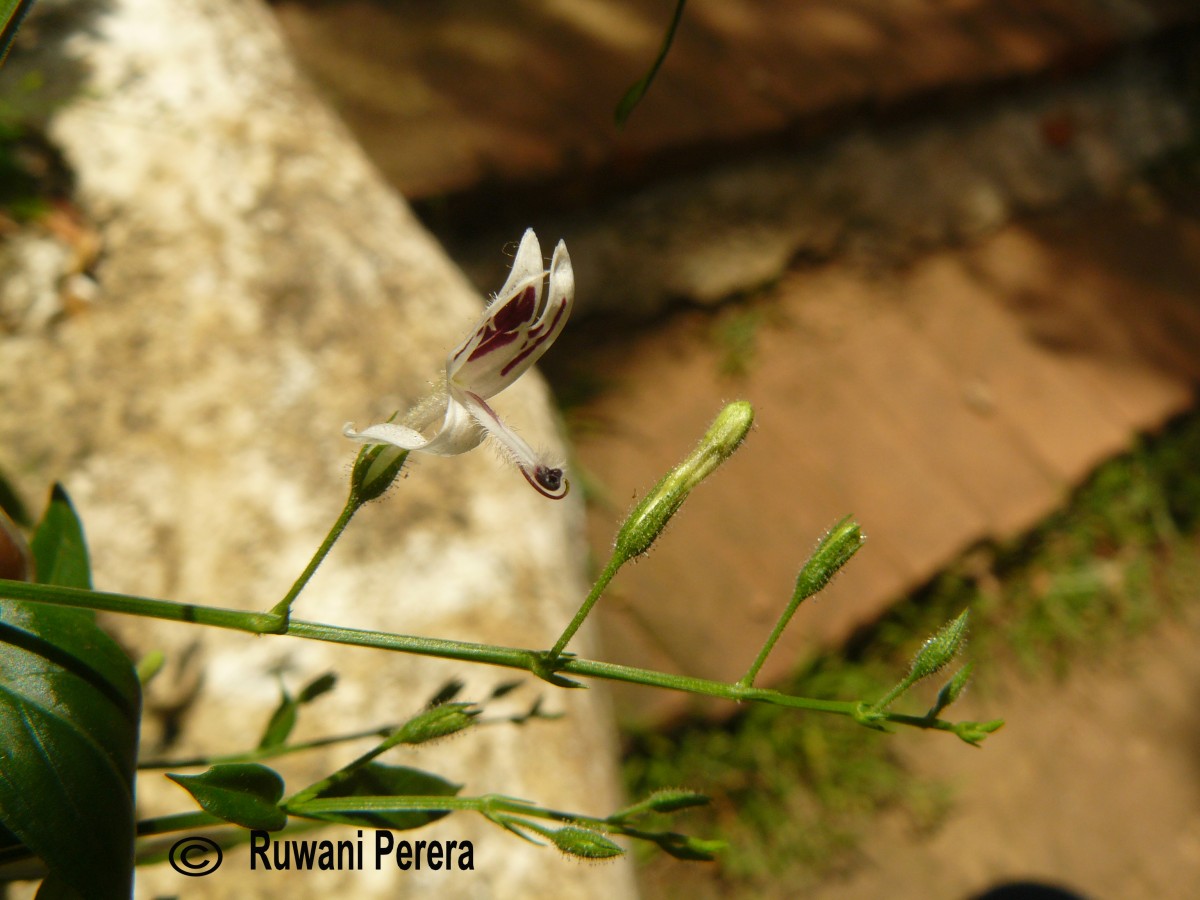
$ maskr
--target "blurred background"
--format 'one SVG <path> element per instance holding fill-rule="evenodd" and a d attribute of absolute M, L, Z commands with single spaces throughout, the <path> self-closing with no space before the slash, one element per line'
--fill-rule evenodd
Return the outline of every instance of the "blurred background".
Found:
<path fill-rule="evenodd" d="M 654 60 L 677 5 L 671 0 L 524 0 L 508 3 L 411 0 L 278 0 L 271 5 L 298 61 L 390 181 L 485 295 L 498 287 L 523 227 L 569 244 L 579 286 L 575 319 L 544 361 L 572 449 L 572 479 L 586 493 L 591 552 L 601 564 L 624 513 L 692 444 L 725 400 L 753 402 L 758 426 L 738 455 L 696 494 L 647 558 L 623 573 L 598 609 L 605 659 L 730 681 L 742 675 L 788 598 L 799 566 L 825 529 L 852 513 L 870 537 L 866 547 L 826 592 L 803 606 L 760 679 L 811 696 L 875 696 L 899 678 L 921 638 L 968 606 L 976 677 L 955 717 L 1008 721 L 979 751 L 939 734 L 882 735 L 829 719 L 703 703 L 632 689 L 616 691 L 628 790 L 689 786 L 712 793 L 713 807 L 686 820 L 687 830 L 731 841 L 719 862 L 700 865 L 647 856 L 638 873 L 646 897 L 974 897 L 1005 883 L 1052 885 L 1090 899 L 1200 896 L 1200 413 L 1200 6 L 1183 0 L 691 0 L 656 80 L 622 128 L 613 120 L 617 101 Z M 933 687 L 902 701 L 900 710 L 923 713 Z"/>
<path fill-rule="evenodd" d="M 670 0 L 550 0 L 500 4 L 287 0 L 273 6 L 300 61 L 390 179 L 486 293 L 503 279 L 496 251 L 527 225 L 568 242 L 579 278 L 578 317 L 542 366 L 556 391 L 589 503 L 590 542 L 598 561 L 630 503 L 688 449 L 723 400 L 745 397 L 756 405 L 758 428 L 734 461 L 696 495 L 647 560 L 623 574 L 600 610 L 607 658 L 730 680 L 742 672 L 788 596 L 798 565 L 825 528 L 853 512 L 870 543 L 828 591 L 802 609 L 765 674 L 808 694 L 867 695 L 899 676 L 920 635 L 970 605 L 977 684 L 960 714 L 1009 720 L 982 752 L 930 735 L 881 736 L 766 710 L 735 711 L 627 689 L 618 695 L 631 789 L 702 783 L 717 800 L 707 823 L 735 845 L 719 864 L 698 867 L 654 857 L 640 875 L 647 896 L 969 896 L 1011 879 L 1056 884 L 1090 897 L 1190 897 L 1200 890 L 1198 555 L 1200 420 L 1194 412 L 1200 353 L 1200 8 L 1182 0 L 968 0 L 964 2 L 692 0 L 658 77 L 623 129 L 612 120 L 615 103 L 654 58 L 675 6 Z"/>

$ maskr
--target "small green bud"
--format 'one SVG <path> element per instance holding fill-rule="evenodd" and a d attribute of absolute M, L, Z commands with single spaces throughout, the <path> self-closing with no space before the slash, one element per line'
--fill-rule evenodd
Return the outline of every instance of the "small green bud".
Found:
<path fill-rule="evenodd" d="M 550 833 L 548 836 L 555 846 L 566 854 L 589 859 L 607 859 L 622 855 L 624 851 L 615 843 L 597 832 L 575 826 L 567 826 Z"/>
<path fill-rule="evenodd" d="M 712 861 L 717 854 L 727 849 L 727 843 L 720 840 L 703 839 L 672 832 L 648 835 L 664 852 L 677 859 L 688 861 Z"/>
<path fill-rule="evenodd" d="M 662 789 L 653 793 L 644 799 L 610 816 L 608 821 L 622 821 L 651 812 L 669 814 L 685 809 L 707 805 L 711 798 L 697 792 L 680 789 Z"/>
<path fill-rule="evenodd" d="M 858 523 L 848 516 L 832 527 L 822 539 L 799 573 L 793 597 L 798 601 L 814 595 L 823 589 L 833 577 L 861 548 L 866 539 Z"/>
<path fill-rule="evenodd" d="M 960 649 L 965 638 L 968 624 L 969 610 L 964 610 L 958 617 L 945 625 L 933 636 L 926 641 L 914 657 L 909 677 L 910 682 L 914 682 L 934 674 L 950 662 Z"/>
<path fill-rule="evenodd" d="M 378 498 L 388 489 L 399 474 L 407 458 L 409 451 L 387 444 L 366 445 L 359 451 L 353 466 L 351 476 L 351 490 L 362 504 Z"/>
<path fill-rule="evenodd" d="M 708 796 L 696 792 L 679 789 L 665 789 L 654 792 L 650 797 L 646 798 L 645 804 L 651 810 L 661 813 L 670 813 L 694 807 L 707 805 L 711 800 Z"/>
<path fill-rule="evenodd" d="M 479 712 L 469 703 L 459 702 L 443 704 L 420 713 L 405 723 L 390 743 L 418 744 L 450 735 L 471 726 Z"/>
<path fill-rule="evenodd" d="M 958 670 L 952 678 L 940 689 L 934 704 L 927 715 L 931 718 L 935 717 L 958 699 L 965 689 L 973 669 L 973 664 L 969 662 Z"/>
<path fill-rule="evenodd" d="M 682 462 L 665 475 L 630 514 L 616 537 L 613 558 L 622 563 L 646 552 L 690 493 L 739 447 L 753 423 L 753 408 L 747 401 L 737 401 L 726 406 L 718 415 L 694 451 Z"/>

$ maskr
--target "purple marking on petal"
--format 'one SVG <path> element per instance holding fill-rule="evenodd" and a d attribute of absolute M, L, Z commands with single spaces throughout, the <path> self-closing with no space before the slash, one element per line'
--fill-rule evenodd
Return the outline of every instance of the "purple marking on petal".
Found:
<path fill-rule="evenodd" d="M 500 376 L 506 376 L 513 368 L 519 364 L 545 342 L 547 335 L 554 333 L 554 329 L 559 319 L 563 314 L 566 308 L 565 304 L 561 304 L 556 311 L 553 319 L 544 334 L 541 326 L 531 331 L 530 335 L 531 339 L 526 347 L 501 369 Z"/>
<path fill-rule="evenodd" d="M 536 296 L 534 286 L 529 286 L 518 297 L 511 299 L 500 308 L 491 319 L 491 325 L 501 332 L 510 332 L 531 319 L 536 312 Z"/>
<path fill-rule="evenodd" d="M 493 352 L 507 345 L 519 337 L 519 331 L 508 331 L 490 335 L 483 340 L 472 352 L 468 357 L 468 361 L 474 361 Z"/>

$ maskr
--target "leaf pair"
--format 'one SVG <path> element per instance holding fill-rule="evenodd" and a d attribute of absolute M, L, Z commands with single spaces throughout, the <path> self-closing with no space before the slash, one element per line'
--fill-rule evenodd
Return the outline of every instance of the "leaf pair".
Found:
<path fill-rule="evenodd" d="M 256 763 L 217 764 L 199 775 L 167 775 L 190 792 L 205 811 L 225 821 L 250 829 L 277 831 L 285 827 L 290 810 L 282 802 L 285 781 L 272 768 Z M 350 775 L 306 799 L 322 799 L 364 797 L 455 796 L 462 787 L 430 773 L 406 767 L 370 762 L 354 770 Z M 415 829 L 446 815 L 446 811 L 371 812 L 327 810 L 306 813 L 302 802 L 297 805 L 297 814 L 330 822 L 395 830 Z"/>

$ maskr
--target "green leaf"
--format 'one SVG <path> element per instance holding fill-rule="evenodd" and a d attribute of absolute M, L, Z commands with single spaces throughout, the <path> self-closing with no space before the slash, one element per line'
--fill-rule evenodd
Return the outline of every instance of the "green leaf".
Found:
<path fill-rule="evenodd" d="M 617 126 L 622 128 L 634 109 L 641 101 L 665 60 L 682 17 L 687 0 L 677 0 L 676 7 L 656 59 L 647 73 L 630 87 L 617 105 L 614 116 Z"/>
<path fill-rule="evenodd" d="M 337 677 L 331 672 L 319 676 L 304 687 L 296 698 L 292 698 L 281 683 L 281 701 L 273 713 L 258 745 L 258 749 L 268 749 L 283 745 L 295 727 L 300 706 L 310 702 L 335 688 Z"/>
<path fill-rule="evenodd" d="M 455 796 L 462 787 L 425 771 L 399 766 L 392 766 L 372 762 L 357 769 L 347 778 L 318 794 L 315 798 L 334 798 L 364 796 Z M 448 815 L 446 811 L 404 811 L 381 813 L 322 813 L 312 817 L 339 823 L 400 830 L 415 829 Z"/>
<path fill-rule="evenodd" d="M 28 527 L 32 524 L 32 520 L 18 493 L 4 473 L 0 471 L 0 511 L 6 512 L 15 524 L 22 527 Z"/>
<path fill-rule="evenodd" d="M 335 673 L 329 672 L 316 678 L 303 688 L 298 695 L 297 702 L 301 704 L 308 703 L 329 692 L 336 686 L 337 677 Z"/>
<path fill-rule="evenodd" d="M 47 511 L 34 536 L 31 547 L 35 560 L 38 583 L 91 589 L 90 561 L 82 526 L 70 501 L 61 485 L 55 485 Z"/>
<path fill-rule="evenodd" d="M 17 31 L 25 17 L 33 6 L 35 0 L 0 0 L 0 19 L 3 23 L 0 33 L 0 65 L 5 60 L 15 38 Z"/>
<path fill-rule="evenodd" d="M 88 611 L 0 600 L 0 757 L 0 822 L 47 865 L 52 877 L 90 898 L 128 897 L 132 882 L 134 838 L 133 785 L 141 696 L 133 665 L 116 643 L 97 627 Z M 81 526 L 63 489 L 56 487 L 46 514 L 32 539 L 41 583 L 90 588 L 86 546 Z"/>
<path fill-rule="evenodd" d="M 166 776 L 187 790 L 205 811 L 224 820 L 247 828 L 274 831 L 282 829 L 287 824 L 287 813 L 278 805 L 283 793 L 284 783 L 278 773 L 266 766 L 254 763 L 217 764 L 199 775 L 184 775 L 170 774 Z"/>
<path fill-rule="evenodd" d="M 274 711 L 266 727 L 258 745 L 258 749 L 265 749 L 277 747 L 284 744 L 294 727 L 297 719 L 298 702 L 283 690 L 280 703 Z"/>

